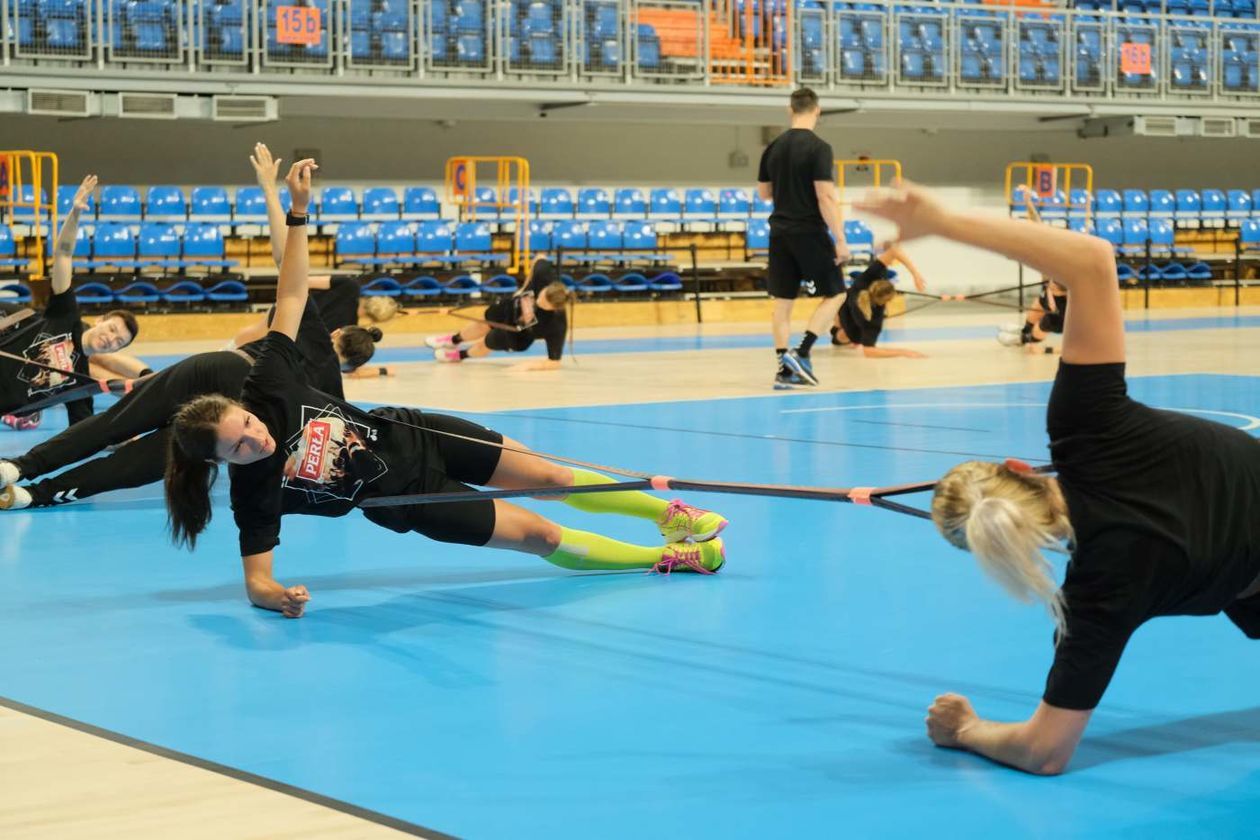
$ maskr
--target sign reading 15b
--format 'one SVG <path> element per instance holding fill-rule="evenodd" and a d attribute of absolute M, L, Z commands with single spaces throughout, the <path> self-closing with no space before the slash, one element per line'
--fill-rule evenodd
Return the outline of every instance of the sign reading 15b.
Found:
<path fill-rule="evenodd" d="M 283 44 L 318 45 L 321 41 L 321 16 L 319 8 L 303 6 L 278 6 L 276 12 L 277 42 Z"/>

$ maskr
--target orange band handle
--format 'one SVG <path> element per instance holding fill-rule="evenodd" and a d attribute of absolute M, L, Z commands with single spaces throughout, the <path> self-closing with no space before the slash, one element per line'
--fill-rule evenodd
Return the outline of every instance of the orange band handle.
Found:
<path fill-rule="evenodd" d="M 1007 458 L 1004 462 L 1004 466 L 1013 472 L 1020 473 L 1029 473 L 1033 472 L 1033 468 L 1027 462 L 1014 458 Z"/>
<path fill-rule="evenodd" d="M 849 490 L 848 497 L 852 503 L 863 505 L 872 505 L 871 497 L 876 488 L 872 487 L 857 487 Z"/>
<path fill-rule="evenodd" d="M 650 485 L 654 490 L 661 491 L 667 491 L 671 489 L 672 477 L 664 476 L 653 476 L 650 480 Z"/>

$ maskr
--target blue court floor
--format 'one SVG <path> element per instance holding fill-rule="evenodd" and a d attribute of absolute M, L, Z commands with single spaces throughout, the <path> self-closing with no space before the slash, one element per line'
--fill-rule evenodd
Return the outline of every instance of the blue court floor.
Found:
<path fill-rule="evenodd" d="M 1042 613 L 1009 600 L 925 522 L 883 511 L 825 503 L 699 494 L 691 500 L 727 513 L 728 566 L 718 575 L 571 574 L 524 555 L 446 546 L 381 530 L 359 517 L 287 519 L 276 575 L 313 591 L 308 617 L 294 622 L 246 605 L 230 513 L 221 497 L 212 529 L 195 554 L 177 552 L 164 542 L 160 487 L 60 509 L 3 514 L 0 546 L 0 696 L 452 835 L 476 838 L 1071 836 L 1193 837 L 1256 836 L 1260 807 L 1260 651 L 1222 618 L 1160 619 L 1138 632 L 1070 770 L 1059 778 L 1035 778 L 931 745 L 924 733 L 924 710 L 938 692 L 964 692 L 986 717 L 1023 719 L 1037 703 L 1051 653 L 1051 626 Z M 1044 409 L 1049 383 L 545 410 L 476 417 L 539 449 L 682 477 L 841 486 L 928 480 L 967 457 L 1045 458 Z M 1260 436 L 1260 378 L 1194 375 L 1131 380 L 1133 395 L 1156 406 L 1193 410 Z M 652 524 L 536 503 L 557 521 L 631 540 L 654 542 Z M 0 433 L 0 454 L 13 454 L 37 438 Z"/>

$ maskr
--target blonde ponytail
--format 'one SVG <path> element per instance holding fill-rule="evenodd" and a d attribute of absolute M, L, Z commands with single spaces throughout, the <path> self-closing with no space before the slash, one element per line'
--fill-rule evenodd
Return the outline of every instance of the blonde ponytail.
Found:
<path fill-rule="evenodd" d="M 1066 636 L 1066 612 L 1062 594 L 1043 551 L 1073 536 L 1062 495 L 1050 478 L 1037 474 L 1017 472 L 1004 465 L 982 462 L 967 462 L 952 469 L 937 485 L 932 506 L 933 520 L 950 543 L 974 554 L 983 570 L 1013 596 L 1024 602 L 1042 602 L 1054 621 L 1060 639 Z"/>

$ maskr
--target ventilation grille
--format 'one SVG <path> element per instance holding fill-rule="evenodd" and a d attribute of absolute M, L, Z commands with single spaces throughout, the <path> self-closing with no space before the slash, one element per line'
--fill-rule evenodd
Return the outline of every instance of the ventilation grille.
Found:
<path fill-rule="evenodd" d="M 156 94 L 120 93 L 118 99 L 118 116 L 124 118 L 157 119 L 176 119 L 176 94 Z"/>
<path fill-rule="evenodd" d="M 71 116 L 85 117 L 90 115 L 91 96 L 88 92 L 30 89 L 27 93 L 27 113 L 35 115 Z"/>
<path fill-rule="evenodd" d="M 1139 116 L 1134 118 L 1134 133 L 1141 136 L 1158 137 L 1174 137 L 1178 136 L 1177 117 L 1173 116 Z"/>
<path fill-rule="evenodd" d="M 1260 118 L 1248 118 L 1243 121 L 1243 135 L 1250 138 L 1260 138 Z"/>
<path fill-rule="evenodd" d="M 1235 119 L 1219 117 L 1203 117 L 1200 124 L 1200 135 L 1204 137 L 1227 138 L 1237 136 L 1237 125 Z"/>
<path fill-rule="evenodd" d="M 214 96 L 213 101 L 212 119 L 218 121 L 252 122 L 271 121 L 277 118 L 276 100 L 272 97 L 260 96 Z"/>

